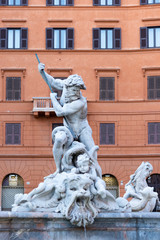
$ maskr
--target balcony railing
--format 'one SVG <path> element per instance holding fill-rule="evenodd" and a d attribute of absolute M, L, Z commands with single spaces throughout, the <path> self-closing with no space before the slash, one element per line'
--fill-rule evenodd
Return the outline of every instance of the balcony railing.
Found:
<path fill-rule="evenodd" d="M 54 112 L 54 111 L 51 101 L 50 97 L 33 97 L 33 112 Z"/>

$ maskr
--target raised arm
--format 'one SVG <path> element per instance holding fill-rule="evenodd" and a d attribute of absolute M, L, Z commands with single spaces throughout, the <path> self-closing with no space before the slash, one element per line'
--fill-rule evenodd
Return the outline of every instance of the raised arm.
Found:
<path fill-rule="evenodd" d="M 40 63 L 39 62 L 38 69 L 43 79 L 45 80 L 44 74 L 45 75 L 47 79 L 51 86 L 52 87 L 58 90 L 62 90 L 64 85 L 64 81 L 66 80 L 56 79 L 54 78 L 50 75 L 44 71 L 45 65 L 46 64 Z"/>
<path fill-rule="evenodd" d="M 59 117 L 62 116 L 66 116 L 71 115 L 77 112 L 84 107 L 85 103 L 84 99 L 83 98 L 72 102 L 70 103 L 68 103 L 63 106 L 60 105 L 56 98 L 56 94 L 54 93 L 50 93 L 51 100 L 53 105 L 53 107 L 57 116 Z"/>

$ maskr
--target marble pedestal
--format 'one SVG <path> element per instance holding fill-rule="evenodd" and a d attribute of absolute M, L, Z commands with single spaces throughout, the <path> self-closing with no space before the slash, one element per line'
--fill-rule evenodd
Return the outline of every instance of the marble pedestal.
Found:
<path fill-rule="evenodd" d="M 69 221 L 65 220 L 60 214 L 45 213 L 9 212 L 0 212 L 0 240 L 105 240 L 160 240 L 160 213 L 100 213 L 93 224 L 86 227 L 86 229 L 71 225 Z"/>

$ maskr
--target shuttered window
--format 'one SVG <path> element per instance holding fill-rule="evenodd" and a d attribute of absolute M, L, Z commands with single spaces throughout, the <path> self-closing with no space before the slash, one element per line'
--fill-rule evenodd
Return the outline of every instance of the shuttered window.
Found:
<path fill-rule="evenodd" d="M 121 30 L 120 28 L 106 29 L 94 28 L 93 31 L 93 49 L 121 49 Z"/>
<path fill-rule="evenodd" d="M 28 6 L 28 0 L 0 0 L 0 5 L 2 6 L 6 6 L 4 5 L 8 6 L 6 5 L 11 6 Z"/>
<path fill-rule="evenodd" d="M 114 100 L 115 98 L 115 79 L 112 77 L 101 77 L 100 80 L 100 90 L 99 99 L 102 100 Z"/>
<path fill-rule="evenodd" d="M 27 49 L 28 47 L 28 30 L 27 28 L 15 29 L 4 28 L 0 28 L 0 49 Z"/>
<path fill-rule="evenodd" d="M 121 4 L 121 0 L 93 0 L 93 5 L 96 6 L 120 6 Z"/>
<path fill-rule="evenodd" d="M 148 99 L 160 99 L 160 76 L 148 76 L 147 81 L 147 87 L 148 95 Z"/>
<path fill-rule="evenodd" d="M 160 144 L 160 122 L 151 122 L 153 123 L 148 123 L 148 144 Z"/>
<path fill-rule="evenodd" d="M 140 4 L 143 5 L 152 4 L 156 4 L 160 3 L 160 0 L 140 0 Z"/>
<path fill-rule="evenodd" d="M 46 0 L 46 5 L 49 6 L 73 6 L 74 4 L 74 0 Z"/>
<path fill-rule="evenodd" d="M 143 48 L 160 48 L 160 27 L 144 27 L 140 28 L 140 47 Z"/>
<path fill-rule="evenodd" d="M 114 145 L 115 143 L 115 124 L 113 123 L 100 123 L 100 145 Z"/>
<path fill-rule="evenodd" d="M 5 127 L 6 135 L 5 144 L 10 145 L 20 145 L 21 143 L 21 124 L 19 123 L 6 123 L 6 129 Z"/>
<path fill-rule="evenodd" d="M 14 100 L 12 101 L 16 100 L 14 101 L 18 100 L 21 100 L 21 78 L 19 77 L 7 77 L 6 80 L 6 100 L 10 101 Z"/>
<path fill-rule="evenodd" d="M 73 28 L 61 29 L 51 28 L 47 28 L 46 31 L 46 49 L 74 49 L 74 30 Z"/>

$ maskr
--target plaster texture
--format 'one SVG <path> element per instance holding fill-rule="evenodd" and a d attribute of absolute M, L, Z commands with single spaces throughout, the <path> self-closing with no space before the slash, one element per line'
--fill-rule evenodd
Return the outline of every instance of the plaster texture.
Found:
<path fill-rule="evenodd" d="M 85 229 L 82 227 L 73 226 L 70 222 L 63 218 L 61 214 L 53 213 L 55 214 L 47 213 L 31 213 L 22 212 L 24 213 L 12 212 L 0 212 L 0 239 L 7 240 L 54 240 L 76 240 L 82 239 L 87 240 L 100 240 L 104 239 L 115 240 L 151 240 L 149 239 L 159 240 L 160 226 L 160 213 L 101 213 L 96 217 L 94 222 L 92 225 L 88 225 Z"/>

